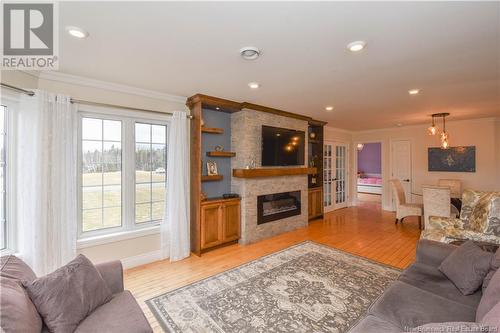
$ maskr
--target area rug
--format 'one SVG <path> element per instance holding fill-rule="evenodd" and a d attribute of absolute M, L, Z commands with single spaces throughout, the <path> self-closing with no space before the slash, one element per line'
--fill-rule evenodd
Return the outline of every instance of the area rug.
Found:
<path fill-rule="evenodd" d="M 399 276 L 399 270 L 313 242 L 307 241 L 261 258 L 222 273 L 153 298 L 146 302 L 165 331 L 170 332 L 338 332 L 346 332 L 366 311 L 387 286 Z"/>

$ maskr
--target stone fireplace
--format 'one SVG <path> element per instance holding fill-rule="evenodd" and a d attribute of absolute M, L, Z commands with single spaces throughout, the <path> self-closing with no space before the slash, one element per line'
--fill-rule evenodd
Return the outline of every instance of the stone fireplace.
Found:
<path fill-rule="evenodd" d="M 274 221 L 301 214 L 301 195 L 300 191 L 294 191 L 290 192 L 285 192 L 257 196 L 257 223 L 258 225 Z"/>
<path fill-rule="evenodd" d="M 300 228 L 308 225 L 308 186 L 307 175 L 291 175 L 283 177 L 277 176 L 257 178 L 231 178 L 231 192 L 239 194 L 241 198 L 241 233 L 240 244 L 247 244 Z M 262 130 L 262 125 L 286 128 L 303 131 L 307 133 L 308 125 L 307 121 L 279 115 L 245 109 L 231 114 L 231 133 L 235 133 L 231 137 L 231 149 L 238 153 L 231 160 L 231 169 L 243 169 L 254 164 L 257 168 L 261 168 Z M 291 207 L 282 207 L 280 213 L 278 208 L 274 207 L 278 219 L 259 219 L 259 197 L 269 198 L 270 194 L 281 194 L 285 192 L 294 193 L 295 205 L 301 208 L 295 210 L 293 215 L 284 211 Z M 308 145 L 306 141 L 305 154 L 307 156 Z"/>

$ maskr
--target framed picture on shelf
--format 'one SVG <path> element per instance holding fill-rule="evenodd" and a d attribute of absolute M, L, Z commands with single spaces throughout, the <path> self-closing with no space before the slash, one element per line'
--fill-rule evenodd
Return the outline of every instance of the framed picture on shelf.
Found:
<path fill-rule="evenodd" d="M 217 165 L 216 162 L 212 161 L 208 161 L 207 164 L 207 175 L 211 176 L 218 175 Z"/>

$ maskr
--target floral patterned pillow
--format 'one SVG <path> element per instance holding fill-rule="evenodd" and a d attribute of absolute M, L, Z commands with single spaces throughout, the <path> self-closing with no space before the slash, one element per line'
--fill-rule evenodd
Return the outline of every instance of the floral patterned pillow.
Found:
<path fill-rule="evenodd" d="M 468 221 L 467 225 L 467 229 L 477 232 L 484 233 L 492 233 L 493 229 L 489 229 L 489 223 L 492 222 L 494 223 L 493 218 L 495 213 L 493 211 L 497 208 L 492 205 L 496 202 L 495 198 L 500 195 L 500 192 L 483 192 L 479 197 L 479 199 L 476 204 L 473 208 Z M 490 230 L 490 232 L 486 231 Z"/>
<path fill-rule="evenodd" d="M 486 227 L 485 233 L 492 234 L 500 237 L 500 192 L 495 192 L 498 193 L 494 195 L 491 200 L 489 209 L 488 218 L 487 229 Z"/>

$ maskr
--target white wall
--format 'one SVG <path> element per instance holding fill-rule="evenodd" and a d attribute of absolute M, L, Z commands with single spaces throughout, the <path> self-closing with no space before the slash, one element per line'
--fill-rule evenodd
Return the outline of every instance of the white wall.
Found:
<path fill-rule="evenodd" d="M 55 73 L 42 74 L 38 77 L 19 71 L 2 71 L 2 82 L 24 88 L 38 89 L 70 95 L 72 98 L 97 102 L 162 111 L 189 111 L 185 105 L 185 98 L 123 86 L 95 80 Z M 84 254 L 97 263 L 110 260 L 124 259 L 124 265 L 134 265 L 153 259 L 157 256 L 160 246 L 159 232 L 109 243 L 83 247 L 80 243 L 78 252 Z"/>
<path fill-rule="evenodd" d="M 421 187 L 425 184 L 436 184 L 439 178 L 452 178 L 461 180 L 464 188 L 472 188 L 480 190 L 499 190 L 498 156 L 499 152 L 498 145 L 498 121 L 493 118 L 485 118 L 463 121 L 447 122 L 447 130 L 450 134 L 450 141 L 452 146 L 476 146 L 476 172 L 472 173 L 458 172 L 429 172 L 427 166 L 427 147 L 439 147 L 439 138 L 427 135 L 425 125 L 419 126 L 412 126 L 378 130 L 358 132 L 353 133 L 353 143 L 360 142 L 379 141 L 383 143 L 382 155 L 383 163 L 383 172 L 385 176 L 383 205 L 384 209 L 391 209 L 391 201 L 390 188 L 387 183 L 390 178 L 390 141 L 397 139 L 407 139 L 411 141 L 412 147 L 412 192 L 421 194 Z"/>

